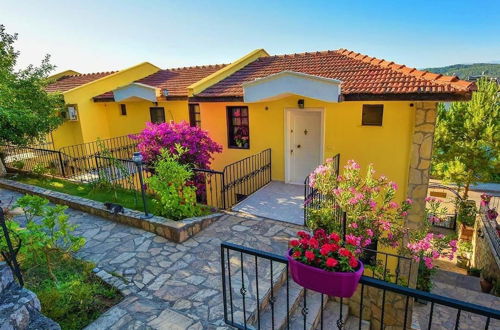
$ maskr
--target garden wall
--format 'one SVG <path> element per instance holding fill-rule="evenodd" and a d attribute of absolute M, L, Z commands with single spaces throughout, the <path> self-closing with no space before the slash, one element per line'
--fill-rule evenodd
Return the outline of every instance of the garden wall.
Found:
<path fill-rule="evenodd" d="M 116 214 L 111 213 L 105 208 L 103 203 L 87 199 L 26 184 L 6 179 L 0 178 L 0 188 L 12 190 L 25 194 L 37 195 L 45 198 L 54 203 L 63 205 L 120 223 L 138 228 L 154 233 L 167 239 L 178 243 L 182 242 L 193 236 L 220 218 L 224 214 L 220 213 L 216 213 L 205 216 L 185 219 L 179 221 L 175 221 L 157 216 L 147 219 L 141 219 L 144 213 L 138 211 L 125 208 L 124 213 Z"/>
<path fill-rule="evenodd" d="M 486 209 L 481 207 L 481 214 L 475 225 L 475 233 L 473 237 L 473 241 L 474 251 L 472 260 L 473 266 L 483 270 L 483 274 L 488 277 L 492 277 L 496 280 L 500 280 L 500 259 L 495 250 L 495 244 L 499 243 L 493 241 L 488 233 L 486 226 L 488 226 L 491 220 L 488 220 L 485 213 Z M 495 231 L 493 235 L 497 235 Z"/>

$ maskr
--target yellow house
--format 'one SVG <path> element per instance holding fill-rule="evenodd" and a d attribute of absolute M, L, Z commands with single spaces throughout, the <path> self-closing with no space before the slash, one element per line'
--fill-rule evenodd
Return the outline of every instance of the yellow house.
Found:
<path fill-rule="evenodd" d="M 147 121 L 157 122 L 186 120 L 208 131 L 211 137 L 223 146 L 223 152 L 215 156 L 214 169 L 220 170 L 226 165 L 269 148 L 272 153 L 272 179 L 289 183 L 303 183 L 306 176 L 328 157 L 340 153 L 342 164 L 349 159 L 355 159 L 363 166 L 373 163 L 376 169 L 398 183 L 400 187 L 398 198 L 411 197 L 417 202 L 409 219 L 410 223 L 419 221 L 427 188 L 437 102 L 446 101 L 468 100 L 476 85 L 456 78 L 423 71 L 342 49 L 341 50 L 272 56 L 262 49 L 253 52 L 230 64 L 162 70 L 147 62 L 118 72 L 62 77 L 49 87 L 50 91 L 61 90 L 61 86 L 71 86 L 63 92 L 67 104 L 77 104 L 78 121 L 68 121 L 54 133 L 54 144 L 60 146 L 135 133 L 141 130 Z"/>

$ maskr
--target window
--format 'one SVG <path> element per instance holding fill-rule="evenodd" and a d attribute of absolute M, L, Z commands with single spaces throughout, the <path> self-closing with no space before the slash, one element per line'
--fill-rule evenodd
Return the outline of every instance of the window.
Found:
<path fill-rule="evenodd" d="M 163 107 L 150 107 L 150 114 L 151 122 L 156 124 L 165 122 L 165 111 Z"/>
<path fill-rule="evenodd" d="M 200 110 L 199 104 L 189 104 L 189 115 L 190 125 L 192 126 L 201 127 L 201 123 Z"/>
<path fill-rule="evenodd" d="M 120 104 L 120 113 L 122 116 L 126 116 L 127 115 L 127 111 L 126 106 L 125 104 Z"/>
<path fill-rule="evenodd" d="M 227 107 L 227 113 L 228 135 L 228 144 L 229 148 L 249 149 L 249 126 L 248 107 Z"/>
<path fill-rule="evenodd" d="M 367 126 L 382 126 L 383 116 L 383 105 L 365 105 L 367 104 L 363 105 L 362 114 L 362 125 Z"/>

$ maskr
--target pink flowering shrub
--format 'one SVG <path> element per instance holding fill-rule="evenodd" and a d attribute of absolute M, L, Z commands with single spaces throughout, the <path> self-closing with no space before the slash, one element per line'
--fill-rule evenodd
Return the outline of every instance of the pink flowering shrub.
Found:
<path fill-rule="evenodd" d="M 222 146 L 212 140 L 209 136 L 207 132 L 198 127 L 191 127 L 187 122 L 183 121 L 178 123 L 173 122 L 156 124 L 151 123 L 147 123 L 145 129 L 140 133 L 130 137 L 138 141 L 138 148 L 144 158 L 145 163 L 153 163 L 160 156 L 162 148 L 174 155 L 177 153 L 175 145 L 179 145 L 187 151 L 179 157 L 179 163 L 205 169 L 209 168 L 213 158 L 211 154 L 222 152 Z"/>
<path fill-rule="evenodd" d="M 350 238 L 358 243 L 360 248 L 365 248 L 374 241 L 386 246 L 397 248 L 400 254 L 411 256 L 417 261 L 421 261 L 429 270 L 434 267 L 433 260 L 443 257 L 447 257 L 451 259 L 456 251 L 456 241 L 442 235 L 435 235 L 430 232 L 432 224 L 444 221 L 442 216 L 447 213 L 439 200 L 431 197 L 426 199 L 426 209 L 425 218 L 420 228 L 410 230 L 404 226 L 404 220 L 413 204 L 412 200 L 407 199 L 398 203 L 394 200 L 398 185 L 384 176 L 376 176 L 372 165 L 369 165 L 366 174 L 362 175 L 360 165 L 352 160 L 348 161 L 341 174 L 337 177 L 332 160 L 328 159 L 325 164 L 318 167 L 310 176 L 310 185 L 321 193 L 325 197 L 310 210 L 308 226 L 312 228 L 323 228 L 327 231 L 341 231 L 341 223 L 338 216 L 339 212 L 345 211 L 347 215 L 347 226 L 346 231 Z"/>
<path fill-rule="evenodd" d="M 360 242 L 351 235 L 347 235 L 345 242 L 342 242 L 340 235 L 335 232 L 328 234 L 322 229 L 316 229 L 312 235 L 303 231 L 298 232 L 298 238 L 290 241 L 291 249 L 291 256 L 296 260 L 302 263 L 318 268 L 330 271 L 343 272 L 353 272 L 357 270 L 359 263 L 358 259 Z"/>

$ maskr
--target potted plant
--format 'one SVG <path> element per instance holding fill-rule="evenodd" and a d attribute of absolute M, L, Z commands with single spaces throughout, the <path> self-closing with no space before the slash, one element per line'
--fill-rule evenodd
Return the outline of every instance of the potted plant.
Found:
<path fill-rule="evenodd" d="M 472 253 L 472 244 L 470 241 L 460 240 L 458 244 L 457 265 L 458 267 L 463 268 L 467 268 L 469 263 L 470 258 Z"/>
<path fill-rule="evenodd" d="M 490 220 L 495 221 L 498 216 L 498 213 L 495 208 L 491 208 L 493 209 L 488 209 L 486 213 L 488 219 Z"/>
<path fill-rule="evenodd" d="M 481 206 L 488 206 L 492 197 L 493 196 L 485 193 L 484 193 L 480 195 L 481 199 Z"/>
<path fill-rule="evenodd" d="M 289 262 L 290 272 L 294 281 L 305 288 L 319 292 L 330 296 L 343 297 L 351 297 L 354 293 L 364 269 L 363 263 L 358 258 L 360 251 L 360 238 L 353 235 L 347 235 L 345 241 L 342 241 L 339 234 L 335 232 L 328 234 L 322 229 L 317 229 L 312 235 L 303 231 L 298 231 L 298 239 L 295 239 L 290 242 L 291 247 L 287 255 Z"/>
<path fill-rule="evenodd" d="M 468 201 L 463 201 L 459 203 L 459 208 L 457 220 L 459 222 L 462 224 L 462 230 L 461 234 L 462 238 L 471 238 L 473 234 L 474 228 L 473 228 L 475 223 L 477 212 L 475 201 L 467 200 Z"/>
<path fill-rule="evenodd" d="M 484 274 L 484 272 L 481 272 L 481 277 L 480 281 L 481 291 L 484 293 L 490 293 L 493 287 L 493 278 L 490 276 Z"/>

